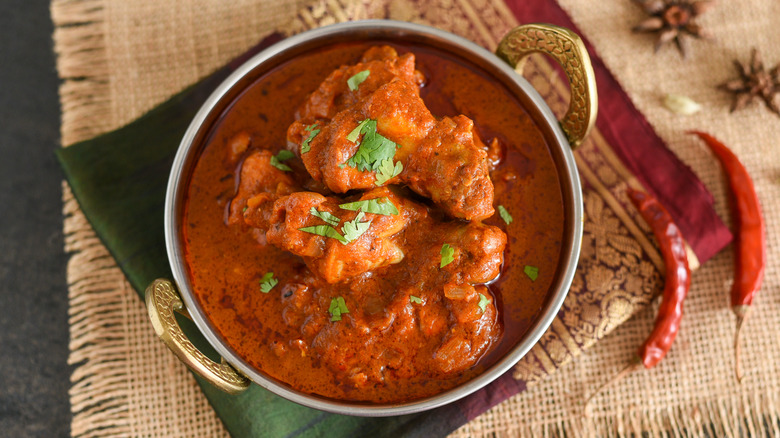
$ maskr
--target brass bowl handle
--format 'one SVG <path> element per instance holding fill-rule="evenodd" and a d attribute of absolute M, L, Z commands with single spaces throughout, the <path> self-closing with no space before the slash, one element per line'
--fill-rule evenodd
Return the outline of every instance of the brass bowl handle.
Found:
<path fill-rule="evenodd" d="M 579 146 L 595 123 L 598 105 L 594 72 L 586 48 L 580 37 L 568 29 L 548 24 L 529 24 L 516 27 L 507 34 L 499 44 L 495 54 L 519 71 L 522 71 L 525 59 L 530 54 L 536 52 L 547 54 L 556 60 L 563 68 L 569 80 L 571 91 L 570 105 L 568 110 L 560 124 L 572 148 Z"/>
<path fill-rule="evenodd" d="M 175 318 L 174 311 L 183 312 L 184 308 L 182 301 L 173 283 L 164 279 L 157 279 L 148 286 L 145 292 L 145 299 L 149 315 L 155 331 L 173 353 L 186 365 L 193 371 L 221 390 L 231 394 L 237 394 L 249 388 L 250 381 L 225 362 L 220 364 L 211 360 L 195 347 L 182 331 Z"/>

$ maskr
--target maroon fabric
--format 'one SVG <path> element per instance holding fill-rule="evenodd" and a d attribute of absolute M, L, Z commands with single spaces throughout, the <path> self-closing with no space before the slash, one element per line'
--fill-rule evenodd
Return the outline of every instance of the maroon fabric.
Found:
<path fill-rule="evenodd" d="M 517 380 L 512 377 L 512 370 L 510 370 L 487 386 L 471 395 L 455 402 L 466 420 L 464 423 L 472 420 L 494 406 L 519 393 L 525 390 L 526 386 L 525 382 Z"/>
<path fill-rule="evenodd" d="M 666 146 L 637 109 L 598 56 L 593 46 L 583 37 L 591 57 L 595 73 L 599 98 L 599 110 L 596 126 L 607 142 L 629 170 L 641 181 L 645 188 L 654 194 L 667 208 L 701 263 L 711 258 L 731 241 L 732 235 L 715 212 L 713 205 L 713 197 L 689 167 L 679 160 Z M 544 22 L 566 27 L 582 35 L 568 16 L 555 1 L 505 0 L 520 23 Z"/>

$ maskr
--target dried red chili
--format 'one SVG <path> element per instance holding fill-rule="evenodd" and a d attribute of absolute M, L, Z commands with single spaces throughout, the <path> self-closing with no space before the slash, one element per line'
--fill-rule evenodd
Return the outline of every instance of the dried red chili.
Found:
<path fill-rule="evenodd" d="M 629 188 L 627 192 L 631 200 L 653 231 L 662 253 L 666 268 L 665 284 L 662 299 L 653 330 L 638 352 L 641 361 L 645 368 L 651 368 L 661 361 L 671 347 L 679 329 L 683 313 L 683 301 L 686 296 L 690 286 L 690 273 L 684 241 L 681 232 L 668 213 L 658 200 L 648 194 Z"/>
<path fill-rule="evenodd" d="M 642 365 L 648 369 L 658 364 L 670 349 L 678 332 L 683 314 L 683 303 L 690 286 L 690 272 L 684 240 L 680 231 L 667 211 L 655 197 L 643 192 L 629 188 L 627 194 L 644 219 L 650 226 L 659 244 L 665 265 L 665 284 L 661 302 L 653 330 L 638 351 L 635 360 L 601 387 L 589 398 L 587 403 L 606 386 L 620 379 Z"/>
<path fill-rule="evenodd" d="M 702 139 L 719 160 L 728 177 L 730 188 L 732 222 L 734 229 L 734 280 L 731 291 L 731 307 L 736 316 L 735 349 L 735 369 L 738 381 L 742 380 L 742 372 L 740 362 L 740 336 L 741 328 L 749 312 L 754 298 L 762 283 L 765 268 L 766 242 L 764 221 L 753 182 L 744 166 L 729 148 L 709 134 L 697 131 L 691 132 Z"/>

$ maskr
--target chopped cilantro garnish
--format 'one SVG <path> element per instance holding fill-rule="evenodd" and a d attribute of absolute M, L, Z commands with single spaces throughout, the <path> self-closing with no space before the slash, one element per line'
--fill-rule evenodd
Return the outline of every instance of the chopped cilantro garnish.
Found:
<path fill-rule="evenodd" d="M 334 215 L 326 211 L 319 211 L 316 207 L 311 207 L 310 214 L 321 219 L 327 223 L 332 226 L 336 226 L 340 223 L 340 219 Z"/>
<path fill-rule="evenodd" d="M 388 197 L 381 197 L 379 198 L 365 200 L 342 204 L 339 205 L 340 208 L 352 211 L 361 211 L 369 213 L 384 215 L 398 215 L 399 211 Z"/>
<path fill-rule="evenodd" d="M 396 162 L 394 166 L 393 165 L 392 158 L 388 158 L 383 160 L 376 172 L 376 178 L 375 185 L 380 186 L 386 183 L 387 181 L 401 173 L 403 166 L 401 162 Z"/>
<path fill-rule="evenodd" d="M 498 207 L 498 211 L 500 216 L 504 221 L 507 225 L 512 223 L 513 222 L 513 218 L 503 205 L 499 205 Z"/>
<path fill-rule="evenodd" d="M 242 214 L 244 211 L 245 213 L 248 208 L 248 206 L 244 206 L 242 210 Z"/>
<path fill-rule="evenodd" d="M 316 225 L 318 226 L 313 226 L 301 228 L 298 230 L 300 231 L 326 237 L 334 238 L 345 244 L 349 243 L 343 236 L 330 225 Z"/>
<path fill-rule="evenodd" d="M 341 314 L 350 313 L 342 296 L 336 298 L 332 298 L 329 308 L 329 312 L 331 316 L 331 322 L 340 321 L 341 319 Z"/>
<path fill-rule="evenodd" d="M 365 213 L 361 211 L 357 215 L 353 221 L 346 222 L 342 228 L 342 232 L 344 233 L 344 239 L 346 240 L 341 242 L 345 244 L 353 241 L 362 235 L 366 231 L 367 231 L 371 224 L 370 220 L 366 222 L 361 222 L 364 217 L 365 217 Z"/>
<path fill-rule="evenodd" d="M 421 298 L 416 296 L 410 295 L 409 297 L 410 303 L 422 304 L 422 302 Z"/>
<path fill-rule="evenodd" d="M 377 124 L 376 120 L 366 119 L 359 124 L 357 128 L 347 135 L 347 139 L 352 141 L 356 141 L 359 134 L 364 134 L 358 149 L 352 157 L 347 160 L 346 164 L 361 171 L 377 170 L 384 160 L 393 158 L 399 145 L 388 139 L 377 132 Z"/>
<path fill-rule="evenodd" d="M 349 78 L 347 81 L 348 86 L 350 90 L 354 91 L 358 89 L 359 84 L 363 82 L 369 76 L 370 72 L 369 70 L 364 70 Z"/>
<path fill-rule="evenodd" d="M 280 170 L 285 171 L 293 171 L 288 165 L 282 163 L 296 156 L 290 151 L 288 150 L 282 150 L 276 155 L 271 157 L 270 164 Z"/>
<path fill-rule="evenodd" d="M 313 139 L 320 131 L 320 129 L 313 129 L 317 127 L 316 122 L 315 124 L 308 126 L 305 130 L 311 133 L 309 135 L 302 143 L 301 148 L 301 155 L 310 151 L 310 143 Z"/>
<path fill-rule="evenodd" d="M 479 296 L 479 300 L 478 305 L 482 312 L 483 314 L 485 311 L 487 306 L 492 300 L 488 298 L 480 292 Z"/>
<path fill-rule="evenodd" d="M 267 293 L 278 283 L 278 279 L 273 278 L 274 272 L 266 272 L 260 280 L 260 288 L 262 293 Z"/>
<path fill-rule="evenodd" d="M 454 261 L 454 249 L 449 244 L 445 243 L 442 247 L 440 252 L 441 256 L 440 268 L 442 268 Z"/>
<path fill-rule="evenodd" d="M 342 228 L 343 237 L 332 225 L 321 225 L 299 228 L 299 231 L 305 232 L 317 235 L 336 239 L 345 245 L 356 239 L 366 231 L 371 226 L 371 221 L 361 222 L 365 218 L 365 213 L 359 212 L 355 219 L 351 221 L 345 222 Z M 313 212 L 314 208 L 309 212 L 329 223 L 339 219 L 331 214 L 332 218 L 323 214 L 322 216 Z M 317 213 L 326 213 L 322 212 L 317 211 Z M 329 219 L 324 218 L 329 217 Z"/>
<path fill-rule="evenodd" d="M 524 268 L 524 273 L 533 281 L 537 280 L 539 270 L 538 267 L 526 265 Z"/>

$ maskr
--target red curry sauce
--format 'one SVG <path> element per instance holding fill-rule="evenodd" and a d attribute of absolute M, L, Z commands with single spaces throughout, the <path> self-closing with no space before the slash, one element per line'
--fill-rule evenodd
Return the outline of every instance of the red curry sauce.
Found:
<path fill-rule="evenodd" d="M 543 304 L 556 272 L 564 226 L 563 205 L 557 172 L 542 133 L 525 110 L 505 88 L 477 68 L 451 56 L 423 47 L 394 46 L 399 53 L 414 52 L 417 66 L 427 80 L 419 93 L 430 111 L 438 117 L 464 114 L 474 121 L 477 133 L 487 145 L 498 139 L 501 161 L 491 175 L 495 190 L 494 206 L 503 205 L 514 219 L 508 226 L 497 213 L 483 222 L 506 231 L 507 241 L 501 274 L 485 294 L 493 300 L 502 332 L 476 364 L 458 372 L 418 372 L 412 375 L 396 373 L 379 383 L 369 381 L 356 384 L 324 357 L 295 347 L 310 317 L 290 316 L 295 280 L 312 275 L 301 258 L 266 243 L 258 229 L 228 224 L 230 201 L 235 196 L 240 165 L 228 159 L 236 137 L 249 134 L 252 149 L 267 149 L 276 154 L 287 142 L 286 134 L 298 107 L 329 73 L 343 64 L 355 63 L 372 43 L 341 44 L 304 55 L 269 72 L 246 89 L 215 124 L 192 175 L 185 205 L 183 229 L 186 259 L 195 296 L 215 328 L 235 352 L 259 370 L 300 391 L 338 399 L 381 403 L 407 401 L 436 394 L 466 381 L 500 358 L 522 337 Z M 372 281 L 364 281 L 350 306 L 397 306 L 392 267 Z M 325 347 L 339 360 L 386 361 L 360 350 L 372 342 L 368 339 L 355 339 L 360 330 L 349 332 L 350 338 Z M 405 339 L 400 331 L 378 349 L 404 351 L 403 345 L 420 340 Z M 261 293 L 258 280 L 269 271 L 280 281 L 269 293 Z M 308 178 L 304 168 L 290 160 L 296 180 Z M 324 285 L 313 294 L 340 292 L 337 285 Z M 535 280 L 525 272 L 527 266 L 539 269 Z M 408 266 L 402 269 L 408 278 L 413 270 Z"/>

